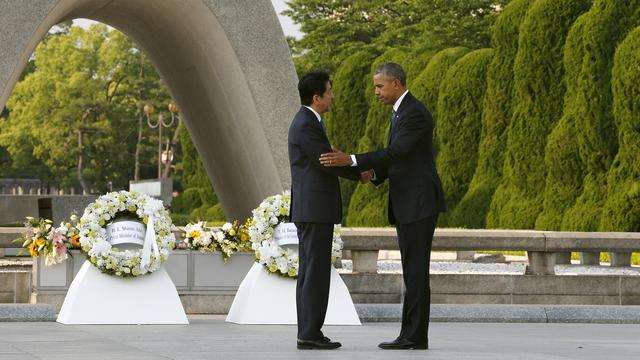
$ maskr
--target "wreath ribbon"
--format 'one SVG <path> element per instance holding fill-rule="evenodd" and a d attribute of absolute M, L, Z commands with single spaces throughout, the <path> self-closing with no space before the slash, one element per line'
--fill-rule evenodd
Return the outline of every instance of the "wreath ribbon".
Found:
<path fill-rule="evenodd" d="M 151 253 L 153 249 L 153 255 L 154 255 L 156 259 L 160 260 L 160 255 L 159 250 L 156 239 L 156 235 L 154 225 L 154 217 L 152 213 L 148 218 L 147 226 L 143 248 L 142 255 L 140 263 L 141 267 L 145 267 L 151 263 Z"/>

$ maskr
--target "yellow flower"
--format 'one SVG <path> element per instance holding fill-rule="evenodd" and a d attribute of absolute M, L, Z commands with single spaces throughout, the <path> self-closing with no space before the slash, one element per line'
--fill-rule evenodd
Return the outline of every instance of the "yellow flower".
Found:
<path fill-rule="evenodd" d="M 79 240 L 80 236 L 78 234 L 71 236 L 71 243 L 74 248 L 80 248 L 81 245 Z"/>
<path fill-rule="evenodd" d="M 29 251 L 32 257 L 37 257 L 38 255 L 37 249 L 38 247 L 36 243 L 34 242 L 32 242 L 29 246 Z"/>
<path fill-rule="evenodd" d="M 194 238 L 199 238 L 201 234 L 200 231 L 196 230 L 195 230 L 190 233 L 190 237 L 196 239 Z"/>
<path fill-rule="evenodd" d="M 36 243 L 38 247 L 44 244 L 45 240 L 44 238 L 40 237 L 36 240 L 35 244 Z"/>

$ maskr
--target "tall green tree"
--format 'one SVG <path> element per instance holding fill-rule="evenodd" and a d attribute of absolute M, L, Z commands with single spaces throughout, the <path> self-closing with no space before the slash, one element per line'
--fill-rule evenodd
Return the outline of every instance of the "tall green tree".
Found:
<path fill-rule="evenodd" d="M 447 207 L 450 211 L 454 209 L 467 190 L 475 169 L 478 155 L 478 147 L 482 123 L 482 104 L 486 88 L 486 76 L 488 67 L 493 55 L 493 49 L 482 49 L 468 53 L 451 66 L 447 73 L 440 90 L 438 101 L 438 130 L 437 134 L 440 147 L 437 164 L 446 198 Z M 460 226 L 462 223 L 452 223 L 448 212 L 439 217 L 439 226 Z"/>
<path fill-rule="evenodd" d="M 581 35 L 585 52 L 580 65 L 580 74 L 573 80 L 577 82 L 576 99 L 572 110 L 576 115 L 576 142 L 579 156 L 585 175 L 580 188 L 582 190 L 575 202 L 565 211 L 561 229 L 577 231 L 597 231 L 600 223 L 601 210 L 607 195 L 607 175 L 619 146 L 612 106 L 611 77 L 615 47 L 622 41 L 629 31 L 640 24 L 640 3 L 609 0 L 597 0 L 585 17 L 587 18 L 585 28 Z"/>
<path fill-rule="evenodd" d="M 635 232 L 640 231 L 640 109 L 637 102 L 640 97 L 640 35 L 640 27 L 633 30 L 618 47 L 616 51 L 612 75 L 613 110 L 618 132 L 619 149 L 609 172 L 607 182 L 607 197 L 603 207 L 600 223 L 600 231 L 614 231 Z"/>
<path fill-rule="evenodd" d="M 185 126 L 180 129 L 180 144 L 182 152 L 182 158 L 181 167 L 182 171 L 181 184 L 184 191 L 176 198 L 172 204 L 172 212 L 186 216 L 183 222 L 189 221 L 206 220 L 210 221 L 217 220 L 224 220 L 225 218 L 220 205 L 205 168 L 192 141 L 189 133 Z"/>
<path fill-rule="evenodd" d="M 544 185 L 546 177 L 546 170 L 544 166 L 544 151 L 549 134 L 562 113 L 563 97 L 565 91 L 563 61 L 563 49 L 568 30 L 577 17 L 588 9 L 591 4 L 590 0 L 536 0 L 531 6 L 520 29 L 519 45 L 514 66 L 514 101 L 513 116 L 509 126 L 502 180 L 493 197 L 487 219 L 487 226 L 494 228 L 532 228 L 538 215 L 542 210 Z"/>
<path fill-rule="evenodd" d="M 492 197 L 500 181 L 502 174 L 502 168 L 507 129 L 511 116 L 514 75 L 513 68 L 518 47 L 518 41 L 521 24 L 529 7 L 533 0 L 515 0 L 507 5 L 492 27 L 492 43 L 495 51 L 487 73 L 487 88 L 483 103 L 481 132 L 477 165 L 468 190 L 451 214 L 451 223 L 468 228 L 481 229 L 486 227 L 486 217 Z"/>
<path fill-rule="evenodd" d="M 584 174 L 584 168 L 580 160 L 578 146 L 575 140 L 577 131 L 576 124 L 579 109 L 578 100 L 579 96 L 577 79 L 580 75 L 583 58 L 587 54 L 582 35 L 586 31 L 590 12 L 587 12 L 579 17 L 572 26 L 568 34 L 564 49 L 564 64 L 566 84 L 566 90 L 564 97 L 563 114 L 549 135 L 545 150 L 544 165 L 547 172 L 543 196 L 543 207 L 535 222 L 535 228 L 541 230 L 560 230 L 563 216 L 565 211 L 575 200 L 581 191 Z"/>

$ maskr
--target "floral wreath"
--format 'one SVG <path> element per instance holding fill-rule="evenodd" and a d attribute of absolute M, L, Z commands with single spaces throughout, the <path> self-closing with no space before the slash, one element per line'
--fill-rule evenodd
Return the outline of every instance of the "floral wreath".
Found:
<path fill-rule="evenodd" d="M 106 194 L 87 206 L 78 226 L 80 238 L 81 249 L 93 265 L 106 274 L 124 277 L 134 277 L 156 271 L 167 258 L 170 252 L 175 246 L 175 236 L 171 219 L 162 202 L 147 195 L 134 192 L 121 191 Z M 129 250 L 121 250 L 111 245 L 107 238 L 106 225 L 110 222 L 126 217 L 135 221 L 142 221 L 147 227 L 145 245 L 142 249 Z"/>
<path fill-rule="evenodd" d="M 286 191 L 281 194 L 271 196 L 266 198 L 252 213 L 252 218 L 248 220 L 247 225 L 257 262 L 261 264 L 271 273 L 275 273 L 285 277 L 296 278 L 298 274 L 299 262 L 298 254 L 296 250 L 282 248 L 273 238 L 273 235 L 276 227 L 280 224 L 289 222 L 290 208 L 290 192 Z M 343 242 L 340 236 L 340 225 L 334 225 L 332 248 L 332 262 L 341 257 L 342 253 Z"/>

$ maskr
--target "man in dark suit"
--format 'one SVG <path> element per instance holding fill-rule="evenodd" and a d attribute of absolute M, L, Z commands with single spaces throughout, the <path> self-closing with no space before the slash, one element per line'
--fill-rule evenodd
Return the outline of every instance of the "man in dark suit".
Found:
<path fill-rule="evenodd" d="M 291 203 L 291 220 L 296 225 L 299 241 L 299 268 L 296 293 L 298 332 L 297 349 L 335 349 L 342 345 L 338 342 L 333 342 L 322 334 L 321 328 L 324 322 L 328 303 L 331 271 L 331 253 L 334 224 L 340 223 L 342 218 L 341 197 L 338 176 L 356 180 L 361 178 L 357 168 L 331 168 L 322 166 L 319 161 L 320 155 L 332 150 L 321 116 L 329 110 L 333 97 L 329 76 L 323 72 L 312 72 L 302 77 L 298 85 L 302 106 L 292 121 L 288 135 L 288 148 L 292 180 Z"/>
<path fill-rule="evenodd" d="M 387 63 L 378 68 L 373 78 L 376 97 L 384 104 L 393 106 L 392 116 L 387 147 L 364 154 L 348 155 L 338 151 L 323 154 L 319 161 L 327 167 L 342 166 L 356 166 L 362 169 L 372 169 L 372 182 L 377 185 L 389 178 L 389 194 L 388 215 L 390 223 L 396 225 L 401 256 L 405 289 L 401 331 L 397 339 L 379 344 L 382 349 L 428 349 L 428 327 L 430 302 L 429 267 L 432 239 L 439 212 L 446 211 L 443 191 L 433 158 L 432 132 L 434 126 L 431 115 L 424 105 L 406 90 L 406 76 L 401 66 L 394 63 Z"/>

